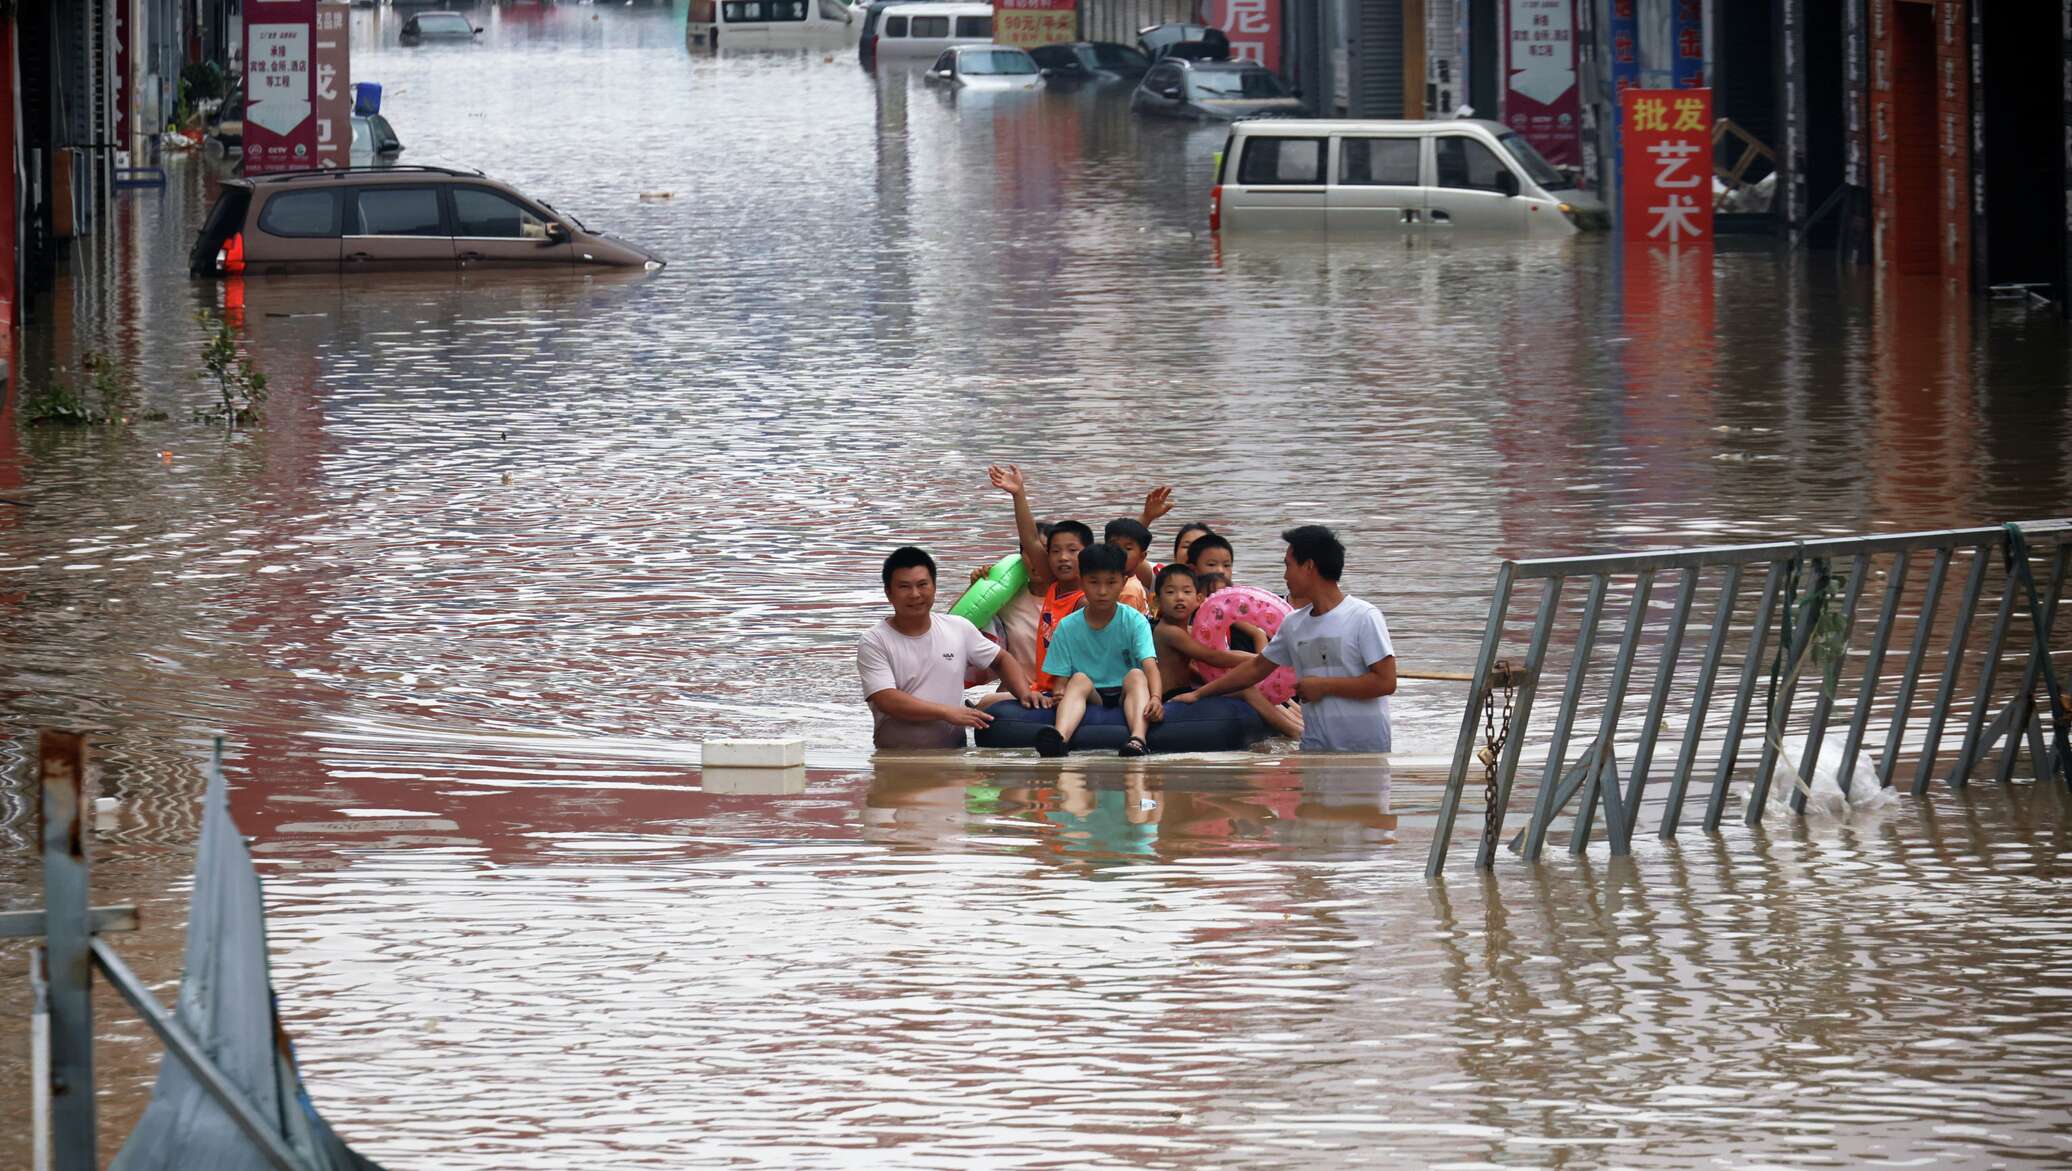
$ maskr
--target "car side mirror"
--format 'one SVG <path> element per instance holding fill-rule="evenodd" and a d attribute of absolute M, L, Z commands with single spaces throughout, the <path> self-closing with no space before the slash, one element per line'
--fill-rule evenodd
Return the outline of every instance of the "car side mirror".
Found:
<path fill-rule="evenodd" d="M 1515 197 L 1519 195 L 1520 188 L 1517 176 L 1508 170 L 1500 170 L 1496 177 L 1496 184 L 1498 192 L 1506 197 Z"/>
<path fill-rule="evenodd" d="M 1055 72 L 1052 68 L 1047 67 L 1039 68 L 1039 76 L 1047 79 L 1053 77 Z"/>
<path fill-rule="evenodd" d="M 546 227 L 546 240 L 551 243 L 566 243 L 570 241 L 571 235 L 567 226 L 559 222 L 549 222 Z"/>
<path fill-rule="evenodd" d="M 1182 97 L 1183 91 L 1178 87 L 1166 87 L 1160 91 L 1161 96 L 1169 100 L 1178 100 Z"/>
<path fill-rule="evenodd" d="M 485 30 L 481 27 L 476 27 L 472 29 L 472 34 L 477 36 L 482 35 Z"/>

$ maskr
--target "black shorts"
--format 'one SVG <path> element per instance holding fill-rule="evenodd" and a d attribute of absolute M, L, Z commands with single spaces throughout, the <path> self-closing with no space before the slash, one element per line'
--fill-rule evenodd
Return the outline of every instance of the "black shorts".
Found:
<path fill-rule="evenodd" d="M 1095 694 L 1098 698 L 1102 707 L 1110 709 L 1118 707 L 1121 701 L 1124 689 L 1120 687 L 1113 688 L 1099 688 L 1095 690 Z"/>

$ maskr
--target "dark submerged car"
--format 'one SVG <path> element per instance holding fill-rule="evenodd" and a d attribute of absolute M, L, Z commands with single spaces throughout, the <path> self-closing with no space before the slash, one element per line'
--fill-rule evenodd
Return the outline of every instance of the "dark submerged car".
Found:
<path fill-rule="evenodd" d="M 420 13 L 409 18 L 400 30 L 399 40 L 404 43 L 416 43 L 424 41 L 467 41 L 480 34 L 483 30 L 474 26 L 463 14 L 447 11 Z"/>
<path fill-rule="evenodd" d="M 1200 61 L 1170 55 L 1154 64 L 1132 96 L 1132 108 L 1140 112 L 1173 117 L 1218 121 L 1267 117 L 1305 117 L 1309 113 L 1300 99 L 1290 94 L 1272 72 L 1252 62 Z"/>
<path fill-rule="evenodd" d="M 1079 42 L 1042 46 L 1030 50 L 1030 54 L 1041 68 L 1049 70 L 1049 79 L 1053 85 L 1069 85 L 1085 82 L 1135 82 L 1147 72 L 1151 64 L 1149 57 L 1128 46 L 1111 42 Z"/>

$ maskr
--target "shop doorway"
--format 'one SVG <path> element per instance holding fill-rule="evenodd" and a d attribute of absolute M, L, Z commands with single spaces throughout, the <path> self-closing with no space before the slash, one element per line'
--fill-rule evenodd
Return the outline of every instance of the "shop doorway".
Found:
<path fill-rule="evenodd" d="M 1986 82 L 1984 96 L 1984 282 L 1988 285 L 2029 285 L 2064 305 L 2066 292 L 2065 93 L 2064 32 L 2058 5 L 1997 3 L 1982 6 L 1982 57 Z"/>

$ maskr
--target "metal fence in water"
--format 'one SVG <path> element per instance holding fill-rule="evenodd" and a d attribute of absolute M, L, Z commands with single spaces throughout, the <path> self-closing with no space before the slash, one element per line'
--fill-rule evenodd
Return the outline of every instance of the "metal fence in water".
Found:
<path fill-rule="evenodd" d="M 1507 562 L 1500 567 L 1426 871 L 1436 877 L 1444 867 L 1466 787 L 1482 782 L 1485 806 L 1476 865 L 1492 868 L 1529 738 L 1538 773 L 1526 827 L 1510 844 L 1533 862 L 1572 801 L 1570 852 L 1584 853 L 1601 812 L 1612 854 L 1628 853 L 1651 781 L 1661 787 L 1658 837 L 1671 840 L 1683 824 L 1687 801 L 1703 796 L 1702 827 L 1715 832 L 1724 817 L 1740 765 L 1753 756 L 1744 820 L 1754 826 L 1768 807 L 1773 768 L 1792 737 L 1804 744 L 1787 764 L 1809 780 L 1826 756 L 1843 790 L 1874 779 L 1855 775 L 1858 753 L 1876 745 L 1875 783 L 1925 794 L 1939 770 L 1952 787 L 1962 786 L 1999 750 L 1992 777 L 2009 782 L 2026 743 L 2037 780 L 2066 774 L 2071 716 L 2050 661 L 2055 612 L 2072 554 L 2072 519 L 1968 529 Z M 1511 610 L 1515 596 L 1537 581 L 1539 598 L 1521 644 Z M 1651 658 L 1654 676 L 1637 717 L 1627 699 Z M 1538 737 L 1532 715 L 1543 701 L 1553 709 L 1551 729 Z M 1623 610 L 1615 643 L 1603 626 Z M 1806 791 L 1794 784 L 1792 808 L 1803 810 Z M 1996 590 L 1999 604 L 1988 614 L 1979 604 Z"/>

